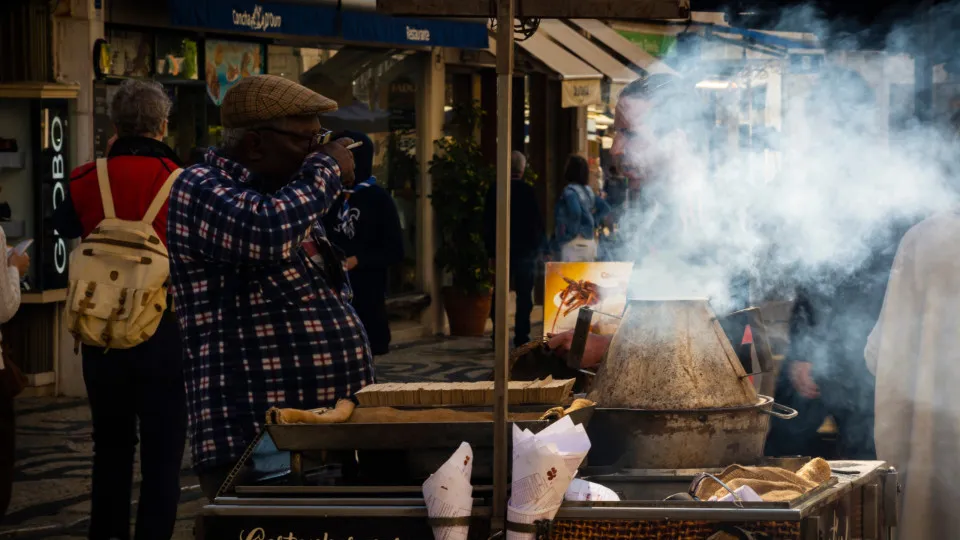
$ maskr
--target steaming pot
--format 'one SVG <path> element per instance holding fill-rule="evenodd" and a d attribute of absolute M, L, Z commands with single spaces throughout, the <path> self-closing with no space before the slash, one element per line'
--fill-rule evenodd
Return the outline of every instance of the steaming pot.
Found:
<path fill-rule="evenodd" d="M 630 302 L 596 377 L 589 398 L 599 404 L 588 430 L 593 445 L 588 459 L 592 466 L 617 465 L 621 468 L 658 469 L 718 468 L 735 463 L 749 465 L 757 463 L 762 456 L 770 415 L 789 420 L 797 415 L 796 411 L 775 403 L 772 398 L 758 395 L 727 337 L 705 299 L 656 301 L 636 300 Z"/>

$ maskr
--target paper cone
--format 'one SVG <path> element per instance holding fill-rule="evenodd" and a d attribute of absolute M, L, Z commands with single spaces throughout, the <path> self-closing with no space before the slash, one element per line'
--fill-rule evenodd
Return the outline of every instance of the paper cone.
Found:
<path fill-rule="evenodd" d="M 552 442 L 542 442 L 537 434 L 532 437 L 518 430 L 514 431 L 515 438 L 514 442 L 515 454 L 512 471 L 512 485 L 511 498 L 508 504 L 508 522 L 532 524 L 534 521 L 554 518 L 563 501 L 563 496 L 573 478 L 573 474 L 564 455 L 560 450 L 558 443 L 566 447 L 581 448 L 567 443 L 566 436 L 571 434 L 574 439 L 578 438 L 574 430 L 565 431 L 562 427 L 547 435 Z M 535 536 L 531 533 L 521 533 L 508 530 L 506 540 L 530 540 Z"/>
<path fill-rule="evenodd" d="M 423 485 L 423 494 L 429 518 L 467 517 L 471 515 L 473 502 L 471 480 L 473 461 L 473 453 L 470 445 L 464 442 L 448 461 L 426 480 Z M 467 540 L 469 529 L 468 525 L 457 527 L 433 527 L 435 540 Z"/>
<path fill-rule="evenodd" d="M 565 501 L 620 501 L 619 496 L 613 491 L 605 486 L 579 479 L 573 479 L 564 496 Z"/>

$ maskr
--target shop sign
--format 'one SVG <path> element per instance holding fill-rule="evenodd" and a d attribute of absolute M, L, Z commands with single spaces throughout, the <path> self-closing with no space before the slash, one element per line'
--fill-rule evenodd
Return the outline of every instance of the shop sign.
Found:
<path fill-rule="evenodd" d="M 34 148 L 36 179 L 34 183 L 35 217 L 35 244 L 34 257 L 37 270 L 34 288 L 39 291 L 66 288 L 68 281 L 68 252 L 66 240 L 53 226 L 53 213 L 65 199 L 67 176 L 70 170 L 67 156 L 69 151 L 68 107 L 66 101 L 56 100 L 42 101 L 36 100 L 32 108 L 34 130 Z"/>
<path fill-rule="evenodd" d="M 243 32 L 281 34 L 309 36 L 334 37 L 336 33 L 337 8 L 335 3 L 328 5 L 319 5 L 315 3 L 295 3 L 241 0 L 168 0 L 172 26 Z"/>
<path fill-rule="evenodd" d="M 420 19 L 389 16 L 374 12 L 360 11 L 342 11 L 341 16 L 342 36 L 344 40 L 419 46 L 437 46 L 467 49 L 486 49 L 489 45 L 489 34 L 485 24 L 469 21 L 434 19 Z"/>
<path fill-rule="evenodd" d="M 258 31 L 279 30 L 282 25 L 283 17 L 270 11 L 265 11 L 263 5 L 254 5 L 251 12 L 240 10 L 232 9 L 232 17 L 234 26 L 244 29 Z"/>
<path fill-rule="evenodd" d="M 566 80 L 562 81 L 562 97 L 561 106 L 565 108 L 572 108 L 601 104 L 601 79 L 584 79 L 582 80 Z"/>

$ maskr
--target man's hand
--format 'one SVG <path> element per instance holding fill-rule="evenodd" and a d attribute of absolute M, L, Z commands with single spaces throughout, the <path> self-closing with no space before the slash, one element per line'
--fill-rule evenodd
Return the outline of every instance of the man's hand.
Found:
<path fill-rule="evenodd" d="M 344 266 L 347 271 L 350 271 L 357 267 L 358 263 L 358 260 L 356 256 L 350 256 L 344 261 Z"/>
<path fill-rule="evenodd" d="M 21 279 L 25 276 L 29 268 L 30 262 L 30 257 L 26 254 L 19 254 L 15 249 L 8 258 L 8 265 L 17 269 Z"/>
<path fill-rule="evenodd" d="M 789 368 L 789 377 L 794 387 L 801 396 L 808 399 L 817 399 L 820 395 L 819 389 L 811 374 L 812 366 L 811 362 L 792 362 Z"/>
<path fill-rule="evenodd" d="M 343 186 L 348 188 L 353 186 L 355 179 L 355 167 L 353 155 L 351 151 L 346 149 L 346 146 L 353 144 L 354 140 L 347 138 L 340 138 L 335 141 L 325 144 L 318 149 L 319 152 L 324 153 L 336 160 L 340 168 L 340 179 Z"/>
<path fill-rule="evenodd" d="M 600 364 L 612 340 L 612 336 L 605 336 L 589 333 L 581 361 L 581 368 L 591 368 Z M 569 351 L 572 345 L 574 332 L 572 330 L 558 334 L 549 336 L 548 346 L 550 350 L 559 356 L 565 356 Z"/>

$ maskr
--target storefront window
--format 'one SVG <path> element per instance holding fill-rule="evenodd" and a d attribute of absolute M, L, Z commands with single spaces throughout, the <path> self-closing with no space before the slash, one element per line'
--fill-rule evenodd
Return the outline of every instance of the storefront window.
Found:
<path fill-rule="evenodd" d="M 241 79 L 254 75 L 259 75 L 263 73 L 263 59 L 265 55 L 265 48 L 263 44 L 244 42 L 213 40 L 205 40 L 205 78 L 209 95 L 214 104 L 220 105 L 227 91 Z"/>
<path fill-rule="evenodd" d="M 112 30 L 108 34 L 110 64 L 107 76 L 133 78 L 151 78 L 154 57 L 153 40 L 152 34 L 141 32 Z"/>
<path fill-rule="evenodd" d="M 156 73 L 158 78 L 163 79 L 188 80 L 198 80 L 199 76 L 198 58 L 199 58 L 198 44 L 196 40 L 185 37 L 166 35 L 161 35 L 156 38 Z"/>

